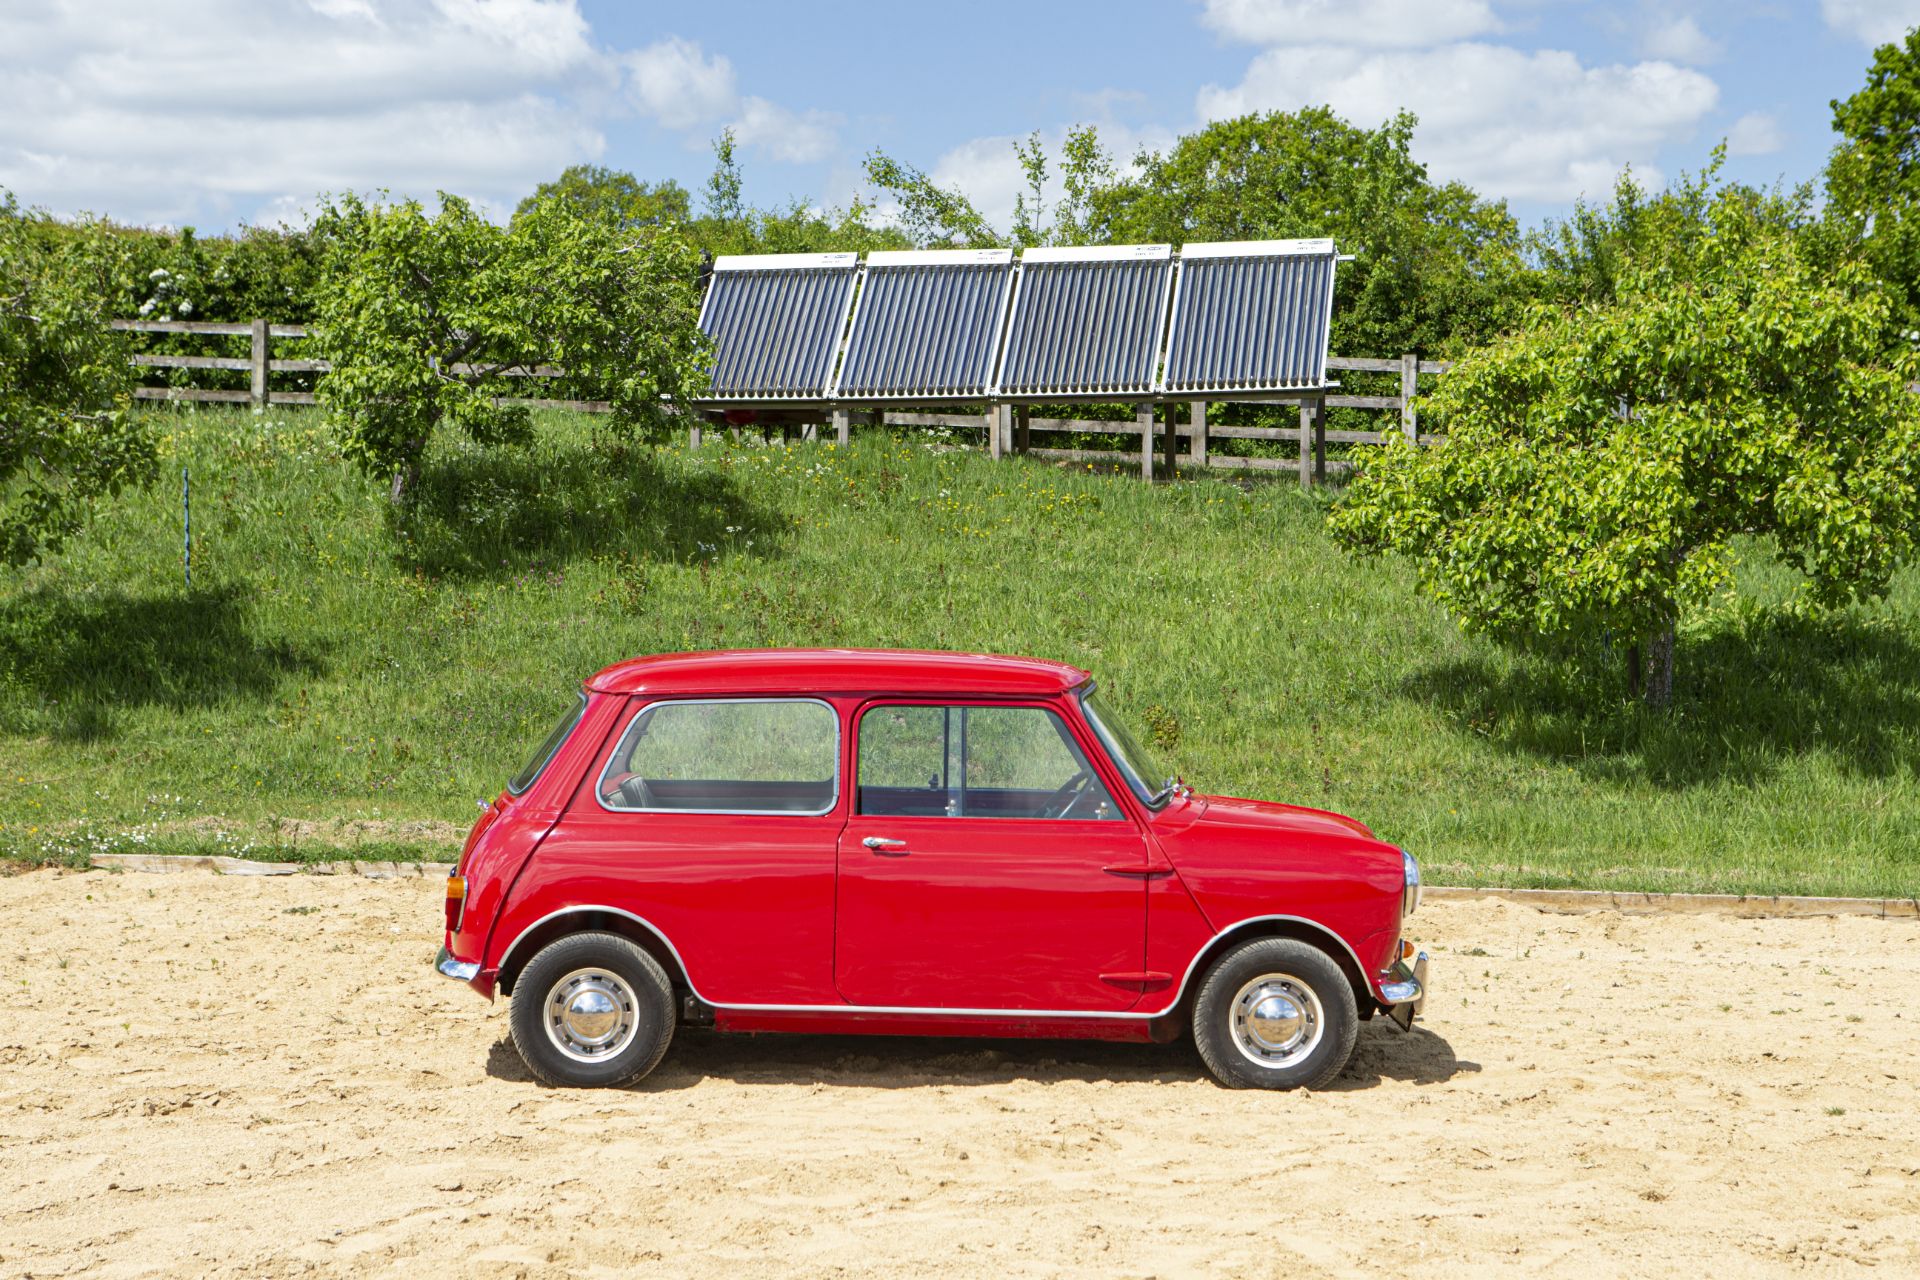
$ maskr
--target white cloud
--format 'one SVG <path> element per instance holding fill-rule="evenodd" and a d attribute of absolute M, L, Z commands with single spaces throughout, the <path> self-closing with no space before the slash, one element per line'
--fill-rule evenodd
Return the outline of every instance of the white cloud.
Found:
<path fill-rule="evenodd" d="M 1920 0 L 1822 0 L 1821 11 L 1827 25 L 1851 35 L 1865 44 L 1875 45 L 1902 40 L 1909 29 L 1920 25 Z"/>
<path fill-rule="evenodd" d="M 770 156 L 817 157 L 833 145 L 830 119 L 738 95 L 728 59 L 671 38 L 627 55 L 599 45 L 575 0 L 169 0 L 72 0 L 0 8 L 0 182 L 27 203 L 65 213 L 92 209 L 128 221 L 214 225 L 304 217 L 318 192 L 380 189 L 427 198 L 444 188 L 501 212 L 565 165 L 604 154 L 606 122 L 624 112 L 619 91 L 668 128 L 696 129 L 733 119 Z"/>
<path fill-rule="evenodd" d="M 1429 50 L 1367 50 L 1334 47 L 1274 48 L 1256 56 L 1239 85 L 1201 89 L 1197 102 L 1200 116 L 1213 121 L 1250 112 L 1325 104 L 1357 124 L 1376 125 L 1406 107 L 1421 119 L 1415 152 L 1438 179 L 1460 179 L 1490 195 L 1555 202 L 1602 193 L 1627 164 L 1647 179 L 1650 159 L 1663 142 L 1689 136 L 1718 101 L 1718 86 L 1701 72 L 1658 61 L 1588 68 L 1570 53 L 1551 50 L 1527 51 L 1467 41 Z"/>
<path fill-rule="evenodd" d="M 1266 45 L 1328 44 L 1403 48 L 1433 46 L 1503 29 L 1488 0 L 1204 0 L 1203 23 L 1224 35 L 1244 42 Z"/>
<path fill-rule="evenodd" d="M 839 145 L 836 130 L 840 116 L 817 110 L 798 112 L 755 95 L 741 96 L 732 63 L 722 55 L 707 56 L 699 44 L 671 36 L 626 56 L 629 97 L 646 113 L 668 129 L 685 133 L 688 146 L 703 146 L 722 129 L 731 128 L 740 147 L 755 149 L 780 162 L 807 163 L 827 158 Z"/>
<path fill-rule="evenodd" d="M 1642 54 L 1652 58 L 1696 65 L 1712 62 L 1722 54 L 1721 46 L 1704 32 L 1693 17 L 1681 15 L 1655 19 L 1642 35 L 1640 46 Z"/>
<path fill-rule="evenodd" d="M 1726 134 L 1727 154 L 1735 156 L 1771 154 L 1783 150 L 1785 139 L 1777 119 L 1769 113 L 1750 112 L 1737 119 Z"/>
<path fill-rule="evenodd" d="M 671 37 L 626 55 L 630 94 L 638 106 L 666 127 L 678 130 L 707 125 L 725 118 L 736 109 L 738 98 L 735 74 L 729 60 L 723 56 L 706 57 L 698 44 L 676 37 Z"/>

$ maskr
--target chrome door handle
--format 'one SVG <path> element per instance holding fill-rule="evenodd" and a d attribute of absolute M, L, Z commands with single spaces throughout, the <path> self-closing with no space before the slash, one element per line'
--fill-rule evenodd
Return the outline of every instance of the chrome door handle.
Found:
<path fill-rule="evenodd" d="M 906 841 L 876 836 L 870 836 L 863 839 L 862 844 L 874 853 L 886 853 L 896 850 L 904 851 L 906 847 Z"/>

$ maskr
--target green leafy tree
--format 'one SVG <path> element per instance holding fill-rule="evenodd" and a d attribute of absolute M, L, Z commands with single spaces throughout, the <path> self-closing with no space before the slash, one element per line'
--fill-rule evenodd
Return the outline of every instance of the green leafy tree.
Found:
<path fill-rule="evenodd" d="M 1435 184 L 1410 154 L 1416 118 L 1403 112 L 1377 129 L 1360 129 L 1323 107 L 1237 117 L 1182 137 L 1165 153 L 1142 152 L 1131 176 L 1093 186 L 1086 196 L 1082 238 L 1089 242 L 1168 242 L 1331 237 L 1342 251 L 1356 255 L 1337 272 L 1332 342 L 1336 351 L 1361 354 L 1413 351 L 1444 355 L 1487 340 L 1517 320 L 1526 282 L 1518 228 L 1502 202 L 1484 200 L 1460 183 Z"/>
<path fill-rule="evenodd" d="M 1428 591 L 1467 627 L 1516 644 L 1577 650 L 1606 634 L 1628 653 L 1629 683 L 1656 707 L 1670 699 L 1676 624 L 1682 610 L 1727 587 L 1736 535 L 1769 535 L 1783 560 L 1804 575 L 1806 606 L 1827 607 L 1884 594 L 1895 568 L 1913 558 L 1920 533 L 1920 400 L 1905 391 L 1911 367 L 1888 367 L 1877 358 L 1888 303 L 1858 267 L 1818 271 L 1804 261 L 1794 238 L 1760 217 L 1736 190 L 1708 205 L 1699 234 L 1639 249 L 1616 273 L 1616 301 L 1603 306 L 1537 306 L 1521 332 L 1464 358 L 1425 402 L 1425 419 L 1449 434 L 1438 448 L 1390 442 L 1372 459 L 1331 518 L 1334 535 L 1350 549 L 1409 556 Z"/>
<path fill-rule="evenodd" d="M 509 230 L 490 224 L 468 202 L 443 194 L 434 216 L 413 200 L 381 206 L 349 194 L 328 205 L 315 226 L 326 253 L 313 336 L 333 369 L 318 383 L 317 396 L 331 411 L 347 455 L 391 484 L 391 499 L 403 502 L 436 431 L 448 425 L 483 446 L 525 442 L 531 429 L 528 409 L 508 401 L 528 394 L 528 383 L 509 372 L 561 367 L 585 397 L 610 401 L 609 430 L 660 431 L 671 412 L 704 384 L 707 348 L 697 329 L 697 256 L 682 238 L 665 227 L 625 231 L 581 214 L 564 200 L 544 200 L 519 214 Z"/>
<path fill-rule="evenodd" d="M 689 221 L 691 210 L 689 193 L 675 182 L 644 183 L 629 172 L 585 164 L 570 166 L 555 179 L 541 184 L 516 209 L 515 218 L 525 215 L 544 201 L 555 200 L 565 203 L 573 212 L 590 221 L 602 222 L 622 231 Z"/>
<path fill-rule="evenodd" d="M 0 192 L 0 560 L 17 566 L 54 552 L 83 525 L 92 506 L 151 479 L 157 467 L 156 446 L 144 422 L 128 413 L 131 379 L 127 347 L 121 334 L 108 328 L 115 299 L 127 288 L 130 269 L 125 247 L 103 222 L 85 221 L 48 233 L 43 220 L 24 215 L 11 194 Z"/>
<path fill-rule="evenodd" d="M 1859 255 L 1886 286 L 1894 302 L 1889 335 L 1906 346 L 1920 346 L 1920 30 L 1912 30 L 1902 41 L 1877 48 L 1863 88 L 1848 98 L 1832 101 L 1833 127 L 1842 139 L 1831 154 L 1826 172 L 1827 212 L 1823 230 L 1838 240 L 1841 251 Z"/>
<path fill-rule="evenodd" d="M 868 156 L 865 166 L 867 178 L 877 188 L 892 193 L 897 203 L 899 224 L 910 242 L 920 248 L 994 248 L 1005 241 L 959 187 L 943 187 L 924 172 L 875 150 Z"/>

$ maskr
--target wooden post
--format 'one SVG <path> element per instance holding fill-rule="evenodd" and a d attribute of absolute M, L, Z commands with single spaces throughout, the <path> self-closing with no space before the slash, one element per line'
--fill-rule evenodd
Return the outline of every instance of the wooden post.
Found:
<path fill-rule="evenodd" d="M 1299 482 L 1301 489 L 1310 489 L 1313 483 L 1311 467 L 1313 403 L 1311 399 L 1302 399 L 1299 408 L 1299 461 L 1298 466 Z"/>
<path fill-rule="evenodd" d="M 688 415 L 689 428 L 688 445 L 689 450 L 699 450 L 702 445 L 702 417 L 696 412 Z"/>
<path fill-rule="evenodd" d="M 850 411 L 843 407 L 832 410 L 832 418 L 838 446 L 845 449 L 850 443 L 850 430 L 851 418 Z"/>
<path fill-rule="evenodd" d="M 267 319 L 256 318 L 251 321 L 251 377 L 250 396 L 252 408 L 256 413 L 265 411 L 269 400 L 269 331 Z"/>
<path fill-rule="evenodd" d="M 1015 409 L 1014 448 L 1016 453 L 1025 454 L 1030 451 L 1030 407 L 1022 406 Z"/>
<path fill-rule="evenodd" d="M 870 411 L 870 425 L 877 429 L 885 427 L 884 409 L 877 407 Z"/>
<path fill-rule="evenodd" d="M 1413 401 L 1417 390 L 1418 368 L 1418 358 L 1416 354 L 1403 354 L 1401 361 L 1400 388 L 1401 412 L 1401 429 L 1410 443 L 1417 443 L 1417 418 Z"/>
<path fill-rule="evenodd" d="M 1314 400 L 1313 428 L 1314 432 L 1314 480 L 1316 484 L 1324 484 L 1326 476 L 1326 399 L 1323 394 Z"/>
<path fill-rule="evenodd" d="M 1141 478 L 1150 483 L 1154 477 L 1154 444 L 1155 406 L 1151 403 L 1145 403 L 1138 406 L 1136 413 L 1136 420 L 1142 436 L 1141 455 Z"/>
<path fill-rule="evenodd" d="M 1178 410 L 1176 402 L 1168 401 L 1165 406 L 1166 428 L 1164 447 L 1167 478 L 1174 481 L 1178 477 L 1177 454 L 1178 434 L 1176 417 Z"/>
<path fill-rule="evenodd" d="M 1206 401 L 1195 401 L 1190 403 L 1190 421 L 1189 460 L 1192 465 L 1203 468 L 1208 465 L 1207 406 Z"/>
<path fill-rule="evenodd" d="M 808 422 L 801 427 L 800 437 L 803 442 L 810 442 L 818 439 L 818 423 Z"/>

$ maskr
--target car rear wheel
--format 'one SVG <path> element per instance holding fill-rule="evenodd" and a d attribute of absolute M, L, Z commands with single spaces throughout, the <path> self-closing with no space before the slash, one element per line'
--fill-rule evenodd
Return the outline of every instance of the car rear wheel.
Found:
<path fill-rule="evenodd" d="M 514 1045 L 531 1073 L 546 1084 L 562 1087 L 615 1086 L 639 1079 L 654 1069 L 669 1047 L 676 1026 L 671 981 L 657 960 L 626 938 L 605 932 L 571 934 L 543 948 L 526 966 L 514 984 L 509 1020 Z"/>
<path fill-rule="evenodd" d="M 1192 1008 L 1195 1045 L 1212 1076 L 1226 1087 L 1283 1089 L 1323 1087 L 1337 1076 L 1350 1059 L 1357 1038 L 1358 1019 L 1353 990 L 1341 968 L 1325 951 L 1300 940 L 1271 938 L 1249 941 L 1225 953 L 1211 966 Z"/>

